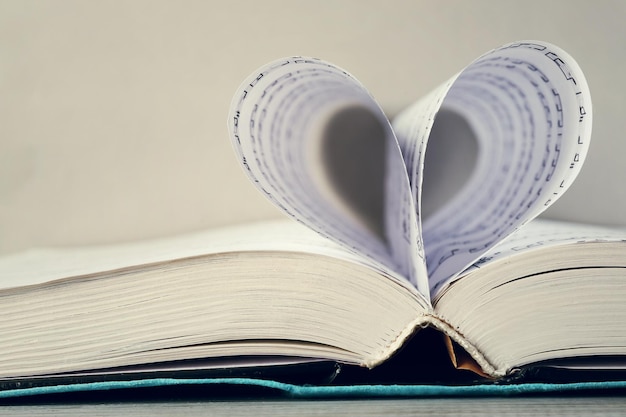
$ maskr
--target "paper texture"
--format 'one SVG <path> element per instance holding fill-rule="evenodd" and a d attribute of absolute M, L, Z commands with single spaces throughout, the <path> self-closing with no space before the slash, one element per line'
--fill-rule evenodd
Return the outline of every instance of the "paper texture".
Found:
<path fill-rule="evenodd" d="M 228 123 L 235 150 L 245 171 L 260 191 L 285 212 L 327 237 L 365 257 L 373 259 L 407 278 L 425 297 L 461 272 L 521 226 L 536 217 L 562 195 L 577 175 L 585 158 L 591 134 L 591 104 L 589 90 L 579 67 L 569 55 L 557 47 L 542 42 L 518 42 L 490 51 L 402 113 L 390 123 L 373 98 L 357 80 L 344 70 L 328 62 L 307 58 L 288 58 L 271 63 L 254 72 L 235 94 Z M 468 122 L 478 142 L 478 162 L 473 173 L 456 197 L 422 223 L 421 198 L 424 164 L 429 137 L 441 109 L 457 113 Z M 345 164 L 351 164 L 356 187 L 366 188 L 368 184 L 359 183 L 359 174 L 375 189 L 382 182 L 382 232 L 377 235 L 362 220 L 369 207 L 337 192 L 342 181 L 335 178 L 332 159 L 323 152 L 329 140 L 340 142 L 343 136 L 328 133 L 328 129 L 348 108 L 367 113 L 379 124 L 372 131 L 382 145 L 379 159 L 363 158 L 362 148 L 375 141 L 366 134 L 346 152 Z M 363 173 L 372 171 L 374 163 L 383 178 L 374 181 Z M 344 137 L 352 134 L 346 128 Z"/>

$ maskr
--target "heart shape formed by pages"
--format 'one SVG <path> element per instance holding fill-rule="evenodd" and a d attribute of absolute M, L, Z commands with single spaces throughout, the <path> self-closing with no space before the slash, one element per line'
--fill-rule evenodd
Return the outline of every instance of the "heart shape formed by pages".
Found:
<path fill-rule="evenodd" d="M 363 85 L 343 69 L 322 60 L 297 57 L 275 61 L 255 71 L 241 86 L 234 96 L 229 117 L 229 128 L 235 150 L 245 171 L 257 187 L 275 204 L 294 218 L 363 257 L 363 261 L 408 280 L 426 297 L 448 282 L 518 228 L 540 214 L 568 188 L 580 170 L 589 145 L 591 130 L 591 104 L 589 90 L 579 67 L 567 53 L 553 45 L 537 42 L 519 42 L 501 47 L 485 54 L 431 93 L 402 112 L 391 122 Z M 422 187 L 426 146 L 435 123 L 445 123 L 444 113 L 461 118 L 477 140 L 478 154 L 474 170 L 457 194 L 426 220 L 421 215 Z M 454 144 L 454 131 L 449 129 L 451 137 L 446 140 Z"/>

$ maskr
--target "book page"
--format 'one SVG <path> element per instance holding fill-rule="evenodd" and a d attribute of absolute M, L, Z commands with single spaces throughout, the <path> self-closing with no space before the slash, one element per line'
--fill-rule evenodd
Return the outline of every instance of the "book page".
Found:
<path fill-rule="evenodd" d="M 508 262 L 508 258 L 517 257 L 518 255 L 529 254 L 534 251 L 540 251 L 546 254 L 546 249 L 560 247 L 568 253 L 572 253 L 571 245 L 576 245 L 592 243 L 626 243 L 626 227 L 612 227 L 555 220 L 541 218 L 537 218 L 515 232 L 490 250 L 464 270 L 459 278 L 472 280 L 469 273 L 498 262 L 506 262 L 499 265 L 517 265 L 515 273 L 521 273 L 515 278 L 522 278 L 524 274 L 520 272 L 525 264 L 521 262 L 514 263 Z M 602 263 L 594 264 L 587 261 L 585 267 L 615 267 L 623 265 L 622 257 L 616 252 L 610 252 L 604 247 L 602 254 Z M 457 277 L 452 277 L 439 282 L 432 294 L 434 300 L 444 293 L 451 283 L 456 281 Z M 587 247 L 584 253 L 593 258 L 591 247 Z M 502 273 L 501 266 L 498 271 Z"/>
<path fill-rule="evenodd" d="M 461 271 L 508 235 L 544 211 L 569 187 L 580 170 L 588 149 L 591 130 L 591 104 L 589 91 L 582 72 L 573 59 L 563 51 L 549 44 L 528 42 L 508 45 L 485 54 L 425 99 L 400 114 L 393 124 L 405 156 L 414 197 L 419 208 L 425 152 L 428 138 L 440 109 L 455 112 L 465 118 L 471 126 L 478 141 L 478 162 L 470 179 L 453 199 L 423 223 L 423 235 L 431 286 L 433 290 Z"/>
<path fill-rule="evenodd" d="M 626 242 L 626 228 L 608 227 L 539 218 L 534 220 L 514 233 L 508 238 L 496 246 L 471 265 L 464 273 L 479 268 L 488 263 L 498 261 L 514 255 L 529 251 L 556 246 L 574 244 L 597 242 Z"/>
<path fill-rule="evenodd" d="M 307 58 L 289 58 L 271 63 L 259 69 L 244 82 L 234 97 L 229 122 L 231 137 L 242 166 L 255 185 L 276 205 L 296 219 L 358 254 L 377 261 L 405 277 L 426 296 L 444 282 L 455 276 L 520 227 L 543 212 L 569 187 L 580 170 L 588 149 L 591 130 L 591 103 L 588 87 L 580 69 L 569 55 L 553 45 L 537 42 L 521 42 L 503 46 L 482 56 L 427 96 L 405 110 L 390 124 L 381 109 L 364 87 L 347 72 L 325 61 Z M 466 120 L 478 142 L 477 164 L 471 176 L 455 197 L 425 220 L 421 215 L 423 170 L 428 140 L 441 109 Z"/>
<path fill-rule="evenodd" d="M 417 214 L 409 188 L 408 178 L 397 141 L 386 117 L 378 105 L 363 86 L 347 72 L 327 62 L 310 58 L 286 58 L 261 67 L 245 81 L 234 96 L 229 121 L 229 127 L 235 150 L 246 174 L 267 198 L 292 217 L 356 253 L 373 260 L 406 277 L 428 298 L 429 293 L 427 279 L 416 218 Z"/>
<path fill-rule="evenodd" d="M 277 220 L 222 228 L 165 238 L 119 244 L 53 248 L 35 248 L 11 255 L 0 257 L 0 290 L 9 288 L 40 284 L 64 278 L 94 274 L 102 272 L 199 256 L 229 253 L 260 252 L 297 252 L 331 257 L 367 266 L 382 273 L 385 267 L 356 255 L 352 252 L 312 231 L 308 228 L 290 220 Z M 406 282 L 400 276 L 391 275 L 397 282 Z"/>

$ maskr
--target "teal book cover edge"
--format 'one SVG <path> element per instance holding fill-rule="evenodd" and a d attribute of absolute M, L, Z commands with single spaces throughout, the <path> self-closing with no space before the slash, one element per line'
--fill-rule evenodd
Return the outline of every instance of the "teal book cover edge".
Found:
<path fill-rule="evenodd" d="M 27 388 L 19 388 L 0 391 L 0 399 L 21 398 L 46 395 L 158 387 L 189 386 L 206 386 L 208 397 L 211 393 L 211 387 L 231 385 L 271 389 L 290 398 L 299 399 L 328 398 L 373 398 L 396 397 L 446 397 L 479 396 L 506 396 L 544 394 L 560 394 L 580 392 L 601 392 L 605 390 L 615 390 L 626 389 L 626 381 L 561 383 L 490 384 L 457 386 L 441 385 L 338 385 L 318 386 L 290 384 L 269 380 L 246 378 L 204 378 L 192 379 L 170 378 L 152 378 L 129 381 L 111 381 L 56 385 Z"/>

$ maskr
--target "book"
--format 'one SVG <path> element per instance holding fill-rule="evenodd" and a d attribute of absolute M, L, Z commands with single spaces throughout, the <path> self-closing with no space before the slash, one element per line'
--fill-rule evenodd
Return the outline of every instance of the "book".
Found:
<path fill-rule="evenodd" d="M 591 137 L 591 97 L 583 73 L 571 55 L 549 43 L 534 41 L 509 44 L 485 53 L 436 90 L 389 121 L 369 92 L 347 71 L 320 59 L 296 57 L 277 60 L 256 70 L 234 94 L 228 124 L 234 150 L 253 184 L 291 218 L 235 226 L 148 241 L 104 246 L 32 249 L 0 258 L 0 382 L 10 388 L 15 381 L 85 378 L 92 382 L 122 375 L 213 375 L 210 370 L 268 369 L 328 362 L 374 368 L 386 362 L 427 328 L 440 332 L 453 365 L 491 379 L 505 378 L 534 368 L 616 370 L 626 367 L 626 284 L 626 230 L 536 218 L 570 186 L 583 165 Z M 455 195 L 426 216 L 422 209 L 426 145 L 443 126 L 449 143 L 471 133 L 478 145 L 473 169 Z M 418 347 L 415 356 L 429 352 Z"/>

